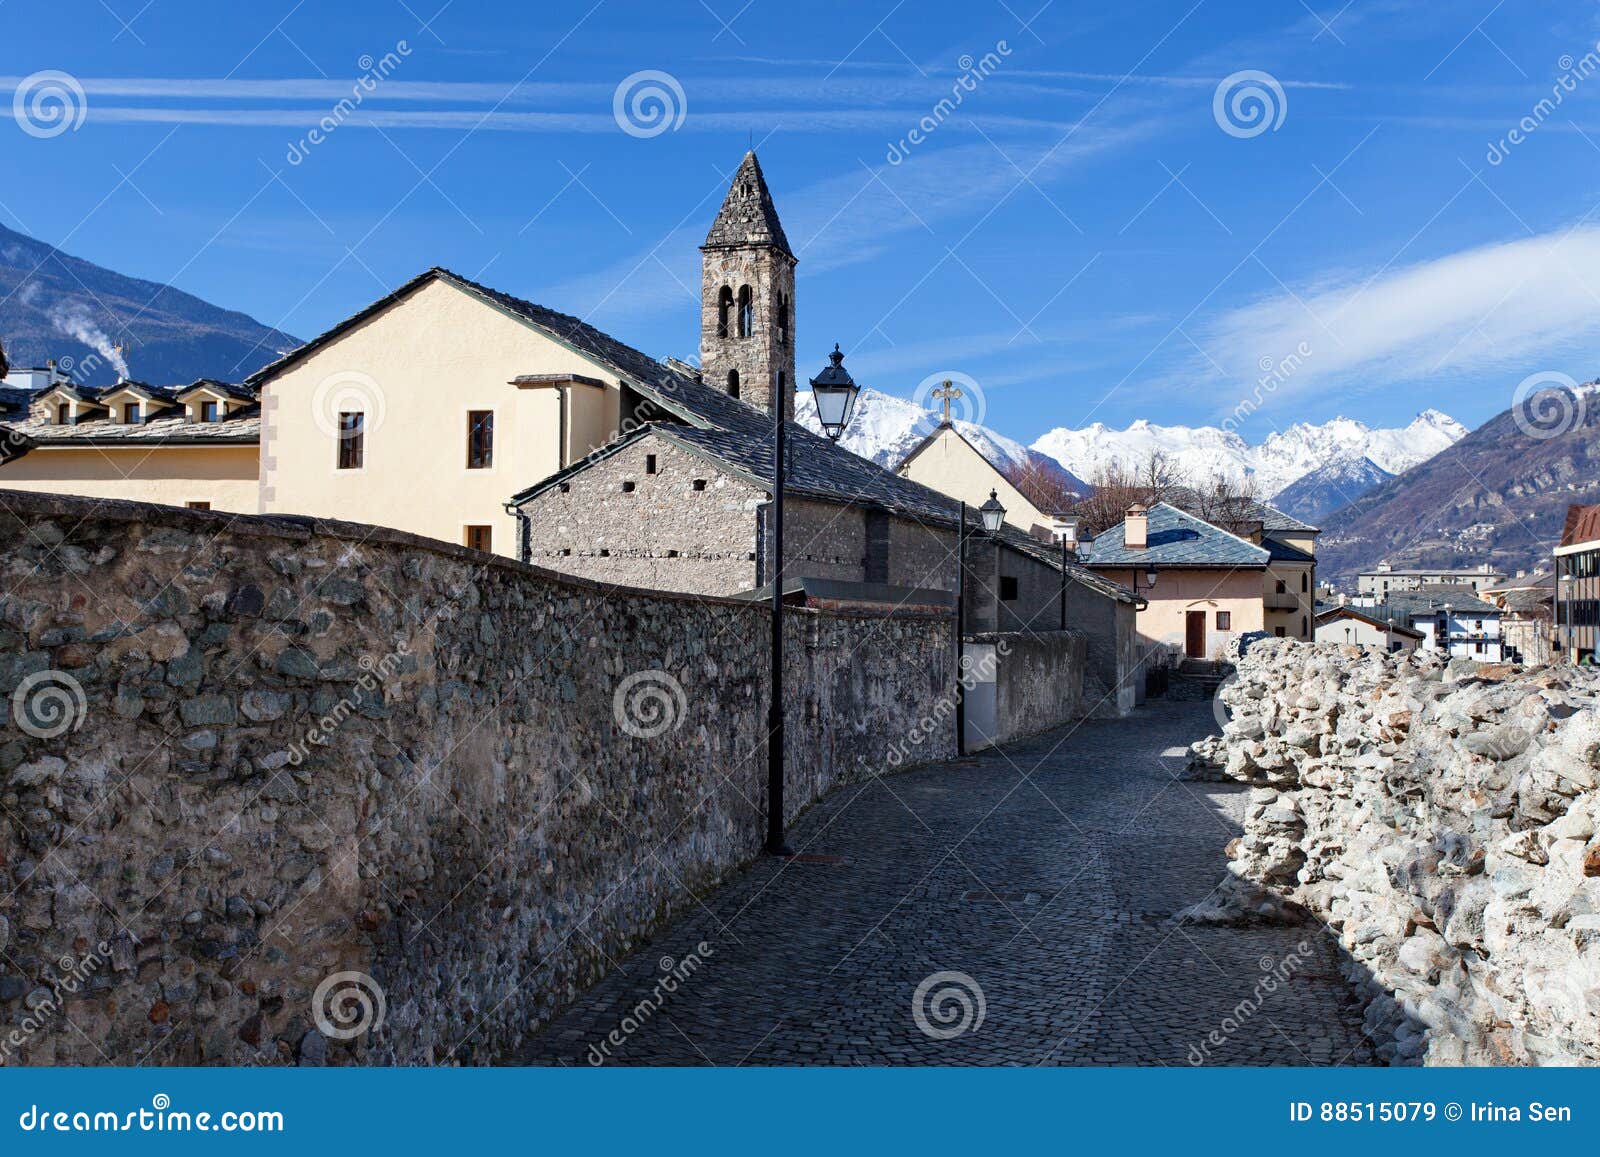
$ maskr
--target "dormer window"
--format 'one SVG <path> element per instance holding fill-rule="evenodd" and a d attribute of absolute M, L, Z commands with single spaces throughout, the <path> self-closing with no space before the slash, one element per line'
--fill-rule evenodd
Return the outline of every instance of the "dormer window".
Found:
<path fill-rule="evenodd" d="M 137 402 L 124 403 L 122 420 L 124 424 L 135 425 L 141 423 L 141 404 Z"/>
<path fill-rule="evenodd" d="M 68 425 L 72 424 L 72 408 L 70 402 L 61 402 L 56 404 L 56 424 L 61 425 Z"/>
<path fill-rule="evenodd" d="M 202 423 L 214 423 L 219 421 L 219 403 L 214 400 L 201 401 L 198 408 L 198 420 Z"/>

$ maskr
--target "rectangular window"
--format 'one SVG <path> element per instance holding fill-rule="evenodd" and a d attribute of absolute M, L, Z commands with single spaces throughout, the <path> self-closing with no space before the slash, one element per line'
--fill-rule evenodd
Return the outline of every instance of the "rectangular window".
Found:
<path fill-rule="evenodd" d="M 364 468 L 364 412 L 341 412 L 339 416 L 337 468 L 343 470 Z"/>
<path fill-rule="evenodd" d="M 1274 628 L 1274 635 L 1280 638 L 1286 637 L 1286 629 L 1282 626 L 1278 626 Z"/>
<path fill-rule="evenodd" d="M 1216 630 L 1223 631 L 1231 630 L 1231 612 L 1227 611 L 1218 611 L 1216 614 Z"/>
<path fill-rule="evenodd" d="M 67 425 L 71 424 L 71 408 L 70 403 L 58 403 L 56 410 L 56 416 L 57 424 L 62 425 Z"/>
<path fill-rule="evenodd" d="M 190 501 L 185 504 L 188 509 L 197 510 L 211 510 L 211 503 L 208 501 Z"/>
<path fill-rule="evenodd" d="M 1281 594 L 1287 593 L 1287 588 L 1285 580 L 1280 579 L 1275 582 L 1276 593 Z"/>
<path fill-rule="evenodd" d="M 140 424 L 140 403 L 125 403 L 123 410 L 123 422 L 126 424 Z"/>
<path fill-rule="evenodd" d="M 1018 597 L 1018 579 L 1014 576 L 1001 576 L 999 596 L 1002 601 L 1015 601 Z"/>
<path fill-rule="evenodd" d="M 468 432 L 467 469 L 486 469 L 492 466 L 494 411 L 470 411 L 468 415 Z"/>
<path fill-rule="evenodd" d="M 464 538 L 464 545 L 471 549 L 487 552 L 491 551 L 492 535 L 492 527 L 485 525 L 470 525 L 465 527 Z"/>
<path fill-rule="evenodd" d="M 214 423 L 218 421 L 218 403 L 214 401 L 205 401 L 200 404 L 199 419 L 202 423 Z"/>
<path fill-rule="evenodd" d="M 646 457 L 646 474 L 654 476 L 657 472 L 657 456 L 649 453 Z"/>

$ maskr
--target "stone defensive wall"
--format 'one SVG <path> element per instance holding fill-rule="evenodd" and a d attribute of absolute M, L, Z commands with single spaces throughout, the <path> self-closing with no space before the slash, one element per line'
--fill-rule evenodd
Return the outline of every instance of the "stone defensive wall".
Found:
<path fill-rule="evenodd" d="M 0 491 L 0 1064 L 485 1063 L 513 1056 L 522 1040 L 678 911 L 759 852 L 764 832 L 769 617 L 764 605 L 602 585 L 372 526 Z M 791 817 L 833 787 L 953 754 L 954 623 L 942 615 L 794 611 L 786 620 L 788 801 Z"/>

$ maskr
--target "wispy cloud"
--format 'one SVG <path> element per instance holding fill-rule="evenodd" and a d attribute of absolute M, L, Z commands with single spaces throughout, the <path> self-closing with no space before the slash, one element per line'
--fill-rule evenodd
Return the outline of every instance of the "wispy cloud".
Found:
<path fill-rule="evenodd" d="M 1197 375 L 1215 380 L 1217 367 L 1240 386 L 1256 383 L 1265 365 L 1276 364 L 1304 345 L 1312 353 L 1275 392 L 1280 399 L 1335 385 L 1359 392 L 1473 371 L 1562 369 L 1587 374 L 1592 367 L 1578 363 L 1600 351 L 1600 226 L 1581 224 L 1576 228 L 1480 247 L 1398 268 L 1383 268 L 1361 276 L 1343 276 L 1279 293 L 1227 313 L 1203 331 L 1208 362 L 1190 367 Z"/>
<path fill-rule="evenodd" d="M 897 167 L 881 164 L 876 156 L 857 159 L 856 167 L 784 195 L 782 210 L 786 233 L 801 262 L 800 276 L 809 278 L 875 259 L 904 234 L 933 232 L 952 246 L 962 237 L 959 230 L 940 235 L 938 227 L 993 209 L 1017 190 L 1025 173 L 1040 189 L 1057 182 L 1102 154 L 1147 138 L 1165 128 L 1166 119 L 1149 117 L 1086 127 L 1070 135 L 1065 125 L 1045 142 L 1007 149 L 1010 162 L 989 143 L 948 145 L 919 152 Z M 691 214 L 692 222 L 644 250 L 599 271 L 550 289 L 551 299 L 575 303 L 580 313 L 603 321 L 685 307 L 699 301 L 699 243 L 726 189 L 719 183 L 708 191 L 703 212 Z M 892 297 L 884 308 L 892 313 Z"/>

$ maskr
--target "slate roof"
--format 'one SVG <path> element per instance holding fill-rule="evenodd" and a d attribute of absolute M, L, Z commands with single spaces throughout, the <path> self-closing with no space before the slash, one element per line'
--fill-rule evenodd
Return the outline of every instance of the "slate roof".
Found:
<path fill-rule="evenodd" d="M 24 435 L 32 446 L 75 445 L 258 443 L 260 439 L 260 407 L 253 388 L 203 378 L 187 386 L 155 386 L 133 380 L 97 388 L 58 384 L 39 393 L 59 391 L 91 404 L 103 404 L 105 398 L 129 387 L 163 405 L 148 421 L 131 426 L 111 420 L 109 416 L 89 419 L 66 425 L 28 419 L 10 423 L 10 428 Z M 247 404 L 236 408 L 216 423 L 188 422 L 178 398 L 203 385 Z"/>
<path fill-rule="evenodd" d="M 1447 603 L 1454 614 L 1489 617 L 1498 616 L 1502 613 L 1500 609 L 1474 596 L 1467 590 L 1465 594 L 1456 592 L 1391 592 L 1381 610 L 1389 621 L 1407 624 L 1416 617 L 1425 617 L 1439 612 Z"/>
<path fill-rule="evenodd" d="M 26 412 L 34 393 L 32 390 L 20 387 L 0 386 L 0 415 L 16 412 Z"/>
<path fill-rule="evenodd" d="M 1272 557 L 1269 551 L 1162 501 L 1148 510 L 1147 548 L 1129 550 L 1124 544 L 1125 522 L 1109 528 L 1085 547 L 1083 556 L 1086 564 L 1096 569 L 1157 567 L 1198 568 L 1265 568 Z"/>
<path fill-rule="evenodd" d="M 739 248 L 755 246 L 771 246 L 794 258 L 754 151 L 748 151 L 736 172 L 727 195 L 702 248 Z"/>
<path fill-rule="evenodd" d="M 1315 563 L 1315 557 L 1311 554 L 1275 538 L 1264 536 L 1261 546 L 1268 551 L 1273 561 L 1282 561 L 1304 563 Z"/>
<path fill-rule="evenodd" d="M 1419 639 L 1425 638 L 1423 634 L 1402 623 L 1389 621 L 1350 606 L 1330 608 L 1316 613 L 1313 621 L 1318 625 L 1340 618 L 1351 618 L 1360 620 L 1378 628 L 1391 630 Z"/>
<path fill-rule="evenodd" d="M 432 281 L 446 282 L 527 323 L 560 342 L 617 370 L 620 376 L 639 384 L 669 385 L 684 378 L 647 355 L 628 346 L 579 319 L 493 289 L 437 265 L 420 274 L 308 342 L 248 376 L 245 386 L 258 388 L 310 355 Z"/>
<path fill-rule="evenodd" d="M 1309 534 L 1321 534 L 1320 529 L 1264 502 L 1248 498 L 1236 498 L 1223 501 L 1230 520 L 1241 523 L 1260 522 L 1264 531 Z M 1197 492 L 1187 487 L 1176 487 L 1169 491 L 1165 500 L 1170 504 L 1191 512 L 1202 510 L 1207 504 Z"/>

